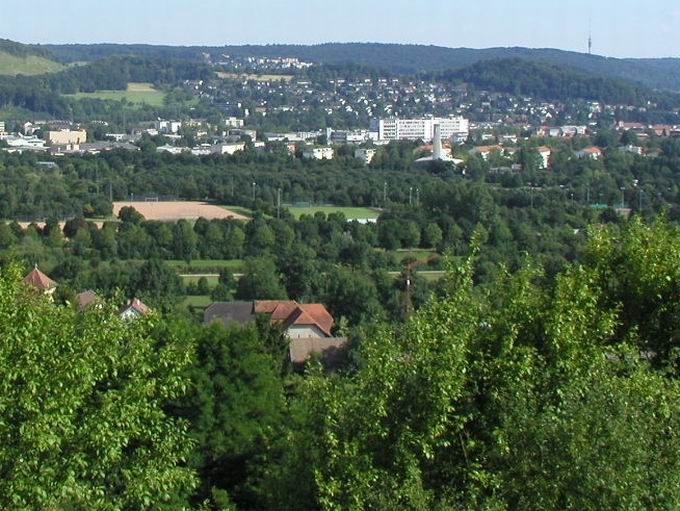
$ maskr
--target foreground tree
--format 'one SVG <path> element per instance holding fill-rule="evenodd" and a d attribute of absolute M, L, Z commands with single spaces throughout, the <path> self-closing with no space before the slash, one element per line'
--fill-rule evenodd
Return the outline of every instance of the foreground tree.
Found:
<path fill-rule="evenodd" d="M 289 447 L 279 464 L 270 469 L 266 487 L 272 509 L 378 510 L 389 509 L 431 510 L 466 509 L 504 510 L 581 509 L 676 509 L 680 504 L 680 384 L 673 376 L 673 363 L 657 362 L 661 370 L 652 368 L 636 344 L 637 323 L 626 330 L 625 305 L 610 302 L 609 290 L 616 284 L 603 270 L 606 260 L 596 247 L 630 247 L 633 271 L 649 252 L 656 258 L 655 277 L 645 278 L 646 287 L 630 287 L 631 296 L 653 301 L 664 294 L 673 273 L 674 252 L 656 249 L 680 243 L 680 235 L 663 227 L 649 228 L 639 225 L 617 236 L 614 232 L 594 237 L 592 259 L 587 267 L 572 267 L 548 287 L 541 285 L 540 272 L 529 267 L 513 275 L 501 270 L 489 287 L 473 287 L 474 257 L 449 271 L 444 296 L 426 304 L 400 332 L 385 328 L 366 335 L 360 350 L 361 368 L 354 374 L 342 377 L 314 374 L 304 384 L 283 443 Z M 657 310 L 662 325 L 674 314 L 673 308 Z M 629 275 L 629 282 L 639 282 L 641 278 Z M 627 272 L 616 268 L 619 279 Z M 619 244 L 605 243 L 613 237 Z"/>
<path fill-rule="evenodd" d="M 190 358 L 190 350 L 168 339 L 158 343 L 150 334 L 155 318 L 131 322 L 121 321 L 109 307 L 92 308 L 87 314 L 79 314 L 70 307 L 54 306 L 43 296 L 22 284 L 18 267 L 0 269 L 0 406 L 2 410 L 0 456 L 0 506 L 4 509 L 53 509 L 90 510 L 183 508 L 182 501 L 194 486 L 194 475 L 182 465 L 191 445 L 184 424 L 168 417 L 163 411 L 164 403 L 181 395 L 185 384 L 182 373 Z"/>

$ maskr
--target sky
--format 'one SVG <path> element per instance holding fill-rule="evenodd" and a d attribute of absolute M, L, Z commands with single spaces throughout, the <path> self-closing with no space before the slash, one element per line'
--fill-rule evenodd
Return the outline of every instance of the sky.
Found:
<path fill-rule="evenodd" d="M 327 42 L 381 42 L 431 44 L 439 46 L 481 48 L 504 46 L 546 47 L 585 52 L 587 47 L 589 19 L 592 20 L 593 53 L 616 57 L 680 57 L 680 2 L 676 0 L 572 0 L 567 2 L 552 0 L 270 0 L 89 0 L 34 0 L 19 2 L 0 0 L 0 37 L 26 43 L 140 43 L 182 45 L 205 45 L 289 43 L 308 44 Z"/>

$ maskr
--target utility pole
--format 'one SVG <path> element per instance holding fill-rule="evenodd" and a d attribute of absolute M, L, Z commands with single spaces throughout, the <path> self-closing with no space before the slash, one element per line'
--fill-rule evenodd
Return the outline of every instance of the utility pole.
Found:
<path fill-rule="evenodd" d="M 638 212 L 640 212 L 642 208 L 642 190 L 640 187 L 638 190 Z"/>
<path fill-rule="evenodd" d="M 280 220 L 281 202 L 281 188 L 278 188 L 277 191 L 277 218 L 279 218 Z"/>
<path fill-rule="evenodd" d="M 586 204 L 589 205 L 590 203 L 590 188 L 588 185 L 586 188 Z"/>
<path fill-rule="evenodd" d="M 109 180 L 109 198 L 110 202 L 113 202 L 112 183 L 111 180 Z"/>
<path fill-rule="evenodd" d="M 624 198 L 624 192 L 625 188 L 623 187 L 620 188 L 621 194 L 621 207 L 622 209 L 625 207 Z"/>

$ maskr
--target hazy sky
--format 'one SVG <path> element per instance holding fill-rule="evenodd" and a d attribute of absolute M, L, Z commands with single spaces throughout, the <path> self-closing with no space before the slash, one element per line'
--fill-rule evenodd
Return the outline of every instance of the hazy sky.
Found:
<path fill-rule="evenodd" d="M 29 43 L 84 43 L 103 42 L 205 45 L 283 43 L 314 43 L 334 41 L 366 41 L 431 44 L 453 47 L 463 46 L 476 48 L 501 46 L 551 47 L 579 51 L 587 50 L 588 20 L 592 18 L 594 53 L 612 56 L 680 56 L 680 2 L 676 0 L 573 0 L 569 1 L 543 0 L 275 0 L 89 0 L 33 0 L 22 2 L 0 0 L 0 37 Z"/>

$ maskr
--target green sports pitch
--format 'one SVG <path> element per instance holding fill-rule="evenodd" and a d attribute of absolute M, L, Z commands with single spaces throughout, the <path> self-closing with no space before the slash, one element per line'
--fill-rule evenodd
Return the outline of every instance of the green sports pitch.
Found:
<path fill-rule="evenodd" d="M 380 214 L 380 211 L 374 209 L 361 207 L 345 207 L 323 206 L 313 206 L 309 207 L 287 207 L 288 211 L 298 220 L 302 215 L 313 215 L 319 212 L 321 212 L 327 215 L 334 213 L 342 213 L 348 220 L 365 219 L 369 219 L 373 220 L 378 218 Z"/>

